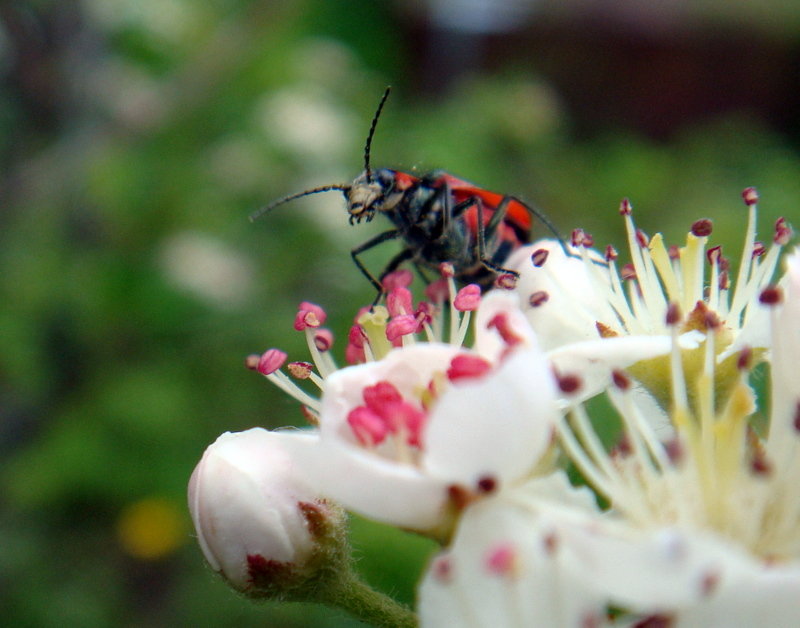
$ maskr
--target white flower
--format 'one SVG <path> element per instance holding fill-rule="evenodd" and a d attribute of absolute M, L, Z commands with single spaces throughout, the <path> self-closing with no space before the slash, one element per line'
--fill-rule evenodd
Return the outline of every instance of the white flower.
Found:
<path fill-rule="evenodd" d="M 298 463 L 315 444 L 316 438 L 309 434 L 267 431 L 259 427 L 244 432 L 223 434 L 207 449 L 192 475 L 188 490 L 189 506 L 199 543 L 209 564 L 223 575 L 232 586 L 251 595 L 279 595 L 284 590 L 295 589 L 306 580 L 313 577 L 324 559 L 335 529 L 345 525 L 340 511 L 323 500 Z"/>
<path fill-rule="evenodd" d="M 680 626 L 749 626 L 771 616 L 776 621 L 764 625 L 800 626 L 800 520 L 800 380 L 796 363 L 800 348 L 800 252 L 788 257 L 788 271 L 781 287 L 767 287 L 759 294 L 760 306 L 772 321 L 772 407 L 765 426 L 757 427 L 749 419 L 756 409 L 755 398 L 747 382 L 752 355 L 748 348 L 734 356 L 739 371 L 733 384 L 722 390 L 718 384 L 716 339 L 726 332 L 710 318 L 698 377 L 687 378 L 677 344 L 672 351 L 670 413 L 674 437 L 665 443 L 654 433 L 650 420 L 631 393 L 630 381 L 621 371 L 615 374 L 616 387 L 609 394 L 622 420 L 623 437 L 620 446 L 609 452 L 603 447 L 584 408 L 578 404 L 559 428 L 560 443 L 596 492 L 611 504 L 608 516 L 620 522 L 624 533 L 597 536 L 598 548 L 606 544 L 608 572 L 602 579 L 611 602 L 637 612 L 665 616 Z M 687 595 L 670 598 L 677 586 L 664 577 L 655 577 L 652 586 L 641 587 L 653 544 L 668 532 L 681 559 L 673 563 L 677 582 L 682 582 Z"/>
<path fill-rule="evenodd" d="M 449 298 L 444 304 L 413 307 L 407 286 L 410 276 L 398 274 L 391 278 L 387 306 L 360 313 L 349 337 L 347 356 L 365 363 L 339 370 L 326 350 L 319 350 L 325 311 L 310 303 L 302 303 L 295 320 L 295 329 L 306 333 L 314 363 L 290 363 L 288 374 L 309 379 L 323 391 L 321 401 L 302 389 L 280 370 L 286 355 L 273 348 L 249 364 L 300 401 L 320 429 L 320 451 L 306 465 L 322 493 L 365 516 L 446 538 L 454 517 L 467 501 L 505 487 L 544 469 L 540 465 L 550 450 L 555 422 L 565 402 L 562 398 L 574 373 L 581 373 L 581 399 L 598 393 L 609 384 L 611 370 L 670 352 L 670 336 L 642 340 L 625 337 L 590 341 L 562 347 L 544 355 L 514 293 L 499 289 L 481 297 L 476 285 L 456 292 L 451 276 L 443 287 Z M 476 308 L 474 350 L 462 346 L 472 314 Z"/>
<path fill-rule="evenodd" d="M 712 229 L 711 221 L 705 219 L 694 222 L 683 247 L 666 246 L 660 233 L 650 238 L 634 226 L 631 207 L 626 198 L 619 209 L 626 223 L 631 262 L 618 271 L 616 250 L 609 246 L 604 255 L 589 248 L 593 243 L 591 237 L 578 229 L 574 234 L 570 257 L 553 241 L 543 241 L 518 250 L 507 260 L 507 266 L 522 273 L 516 289 L 527 306 L 526 314 L 546 350 L 589 338 L 624 336 L 644 337 L 669 334 L 671 325 L 666 320 L 669 306 L 677 306 L 683 331 L 697 329 L 699 319 L 713 315 L 721 322 L 722 333 L 717 341 L 718 361 L 722 361 L 746 346 L 756 349 L 768 346 L 764 316 L 757 306 L 759 292 L 771 281 L 782 248 L 791 236 L 791 229 L 782 218 L 776 222 L 772 245 L 768 250 L 755 239 L 757 192 L 749 187 L 743 194 L 749 213 L 743 252 L 735 282 L 731 280 L 728 260 L 724 258 L 720 247 L 706 248 Z"/>
<path fill-rule="evenodd" d="M 448 516 L 474 497 L 494 492 L 532 472 L 550 445 L 557 416 L 554 381 L 543 355 L 535 346 L 515 351 L 494 369 L 462 379 L 456 374 L 461 359 L 486 364 L 479 356 L 444 345 L 426 344 L 395 351 L 379 362 L 343 369 L 328 378 L 322 404 L 320 464 L 328 471 L 319 477 L 321 490 L 349 508 L 373 518 L 407 528 L 430 531 L 449 524 Z"/>
<path fill-rule="evenodd" d="M 586 533 L 599 512 L 589 491 L 572 489 L 561 472 L 553 476 L 532 481 L 524 488 L 473 504 L 464 512 L 451 545 L 433 559 L 420 586 L 418 607 L 421 626 L 434 628 L 440 626 L 509 628 L 573 626 L 599 626 L 605 613 L 605 598 L 594 591 L 589 578 L 576 577 L 582 571 L 594 569 L 572 550 L 577 544 L 564 542 L 566 537 Z"/>

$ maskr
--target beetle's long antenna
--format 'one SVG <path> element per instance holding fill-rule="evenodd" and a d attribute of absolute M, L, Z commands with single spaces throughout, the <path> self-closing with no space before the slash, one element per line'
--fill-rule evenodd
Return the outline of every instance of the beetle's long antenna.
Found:
<path fill-rule="evenodd" d="M 256 211 L 249 216 L 250 221 L 255 221 L 263 215 L 278 206 L 301 197 L 328 191 L 336 190 L 348 192 L 352 186 L 341 184 L 323 186 L 286 196 L 273 202 L 268 205 L 261 208 Z"/>
<path fill-rule="evenodd" d="M 391 86 L 388 85 L 380 101 L 375 114 L 372 120 L 371 125 L 366 142 L 364 152 L 365 170 L 367 182 L 371 182 L 370 153 L 371 145 L 378 121 L 385 103 L 391 91 Z"/>

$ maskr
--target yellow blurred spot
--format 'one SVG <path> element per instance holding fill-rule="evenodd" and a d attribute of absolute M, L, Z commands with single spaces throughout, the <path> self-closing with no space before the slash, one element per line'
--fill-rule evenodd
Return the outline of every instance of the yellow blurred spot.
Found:
<path fill-rule="evenodd" d="M 186 520 L 182 505 L 180 507 L 172 501 L 165 498 L 151 497 L 130 504 L 122 512 L 117 522 L 117 536 L 124 550 L 133 557 L 143 560 L 156 560 L 168 555 L 177 549 L 187 538 Z"/>

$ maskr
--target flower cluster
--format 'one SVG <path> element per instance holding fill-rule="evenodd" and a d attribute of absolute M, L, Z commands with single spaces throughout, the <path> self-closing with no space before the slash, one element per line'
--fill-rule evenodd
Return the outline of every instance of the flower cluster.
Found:
<path fill-rule="evenodd" d="M 226 434 L 207 450 L 190 483 L 190 506 L 205 557 L 237 588 L 251 595 L 316 600 L 358 610 L 362 619 L 381 625 L 415 625 L 415 615 L 340 584 L 351 581 L 341 508 L 433 538 L 443 547 L 420 581 L 417 614 L 422 626 L 800 626 L 800 490 L 796 481 L 800 463 L 800 250 L 784 257 L 786 270 L 779 270 L 781 252 L 793 234 L 783 218 L 777 221 L 769 246 L 755 240 L 757 193 L 750 187 L 742 194 L 748 211 L 744 248 L 736 274 L 718 246 L 709 246 L 710 220 L 695 221 L 683 246 L 666 246 L 660 233 L 650 238 L 636 228 L 628 200 L 619 207 L 627 228 L 630 263 L 618 267 L 616 249 L 594 250 L 592 236 L 576 229 L 569 246 L 546 240 L 515 251 L 505 265 L 521 275 L 515 287 L 482 293 L 472 285 L 458 289 L 448 266 L 415 305 L 407 270 L 386 277 L 386 305 L 360 309 L 347 336 L 344 369 L 337 366 L 325 311 L 314 303 L 301 303 L 293 327 L 307 337 L 311 360 L 290 362 L 278 348 L 247 358 L 247 365 L 298 400 L 312 426 L 308 429 Z M 768 412 L 751 385 L 753 370 L 765 361 L 770 373 Z M 614 416 L 593 417 L 585 401 L 603 392 L 608 396 Z"/>

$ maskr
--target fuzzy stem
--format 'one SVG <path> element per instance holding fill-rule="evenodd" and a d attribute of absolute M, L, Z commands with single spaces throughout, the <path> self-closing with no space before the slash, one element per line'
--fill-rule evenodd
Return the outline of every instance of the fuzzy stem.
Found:
<path fill-rule="evenodd" d="M 351 570 L 349 574 L 341 573 L 341 577 L 337 582 L 319 591 L 318 601 L 345 610 L 354 617 L 370 625 L 380 628 L 416 628 L 418 624 L 417 616 L 412 610 L 384 594 L 373 589 L 358 578 Z"/>

